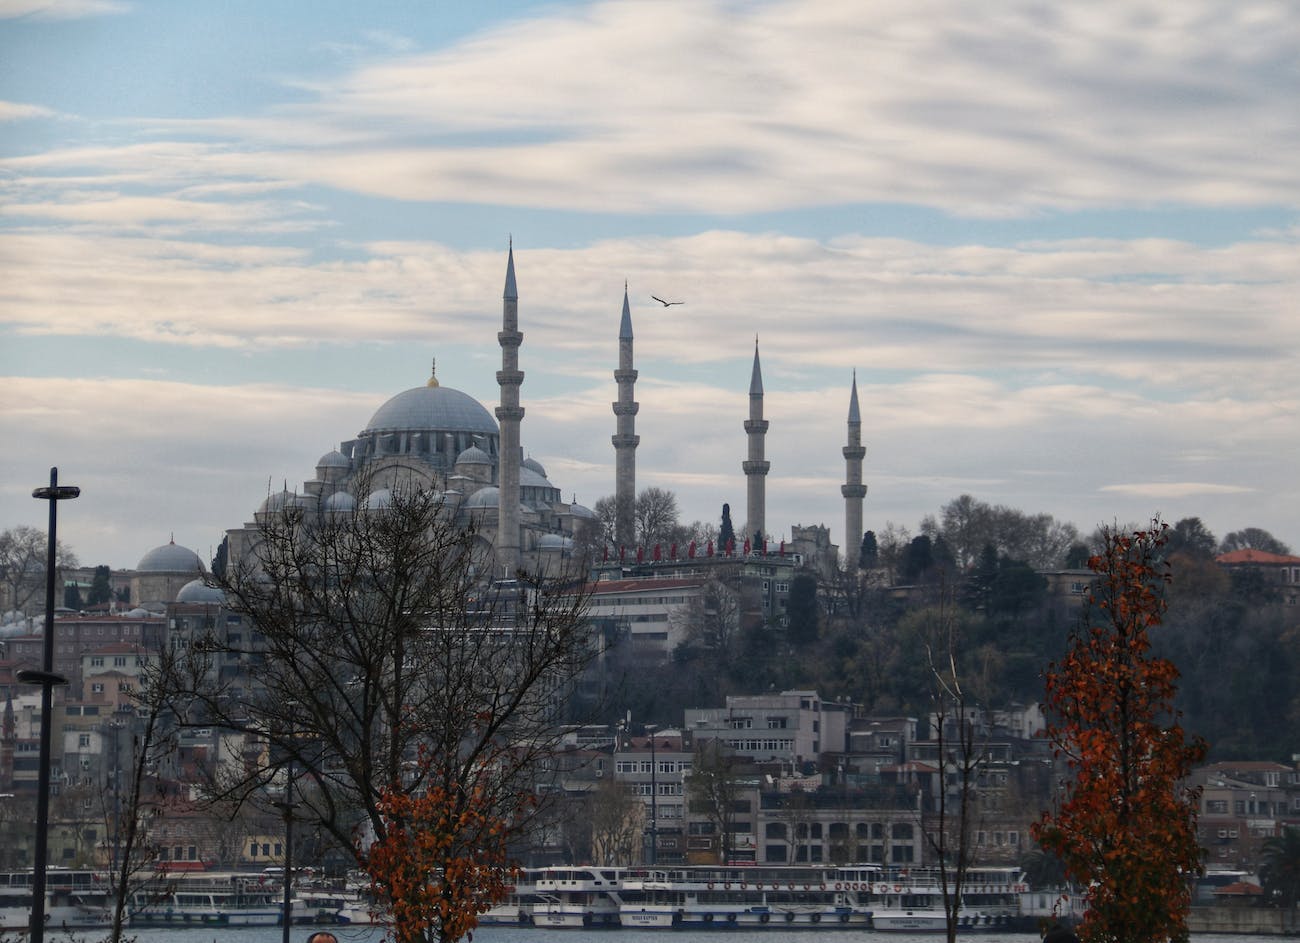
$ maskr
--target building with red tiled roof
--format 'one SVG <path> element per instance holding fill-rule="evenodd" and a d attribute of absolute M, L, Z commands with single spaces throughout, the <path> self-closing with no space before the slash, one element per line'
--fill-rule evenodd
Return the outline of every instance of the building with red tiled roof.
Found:
<path fill-rule="evenodd" d="M 1300 556 L 1278 554 L 1252 548 L 1243 548 L 1219 555 L 1216 559 L 1218 565 L 1229 571 L 1255 571 L 1269 584 L 1277 586 L 1280 592 L 1280 601 L 1287 605 L 1300 605 Z"/>

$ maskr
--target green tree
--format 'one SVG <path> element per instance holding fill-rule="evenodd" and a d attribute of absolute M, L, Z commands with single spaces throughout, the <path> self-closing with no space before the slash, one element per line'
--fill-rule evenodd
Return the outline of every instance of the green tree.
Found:
<path fill-rule="evenodd" d="M 1215 536 L 1198 516 L 1179 519 L 1168 532 L 1165 550 L 1166 555 L 1171 556 L 1178 554 L 1195 559 L 1208 559 L 1215 555 L 1218 543 Z"/>
<path fill-rule="evenodd" d="M 788 628 L 788 637 L 793 643 L 804 644 L 815 642 L 819 636 L 820 626 L 817 592 L 817 582 L 814 576 L 808 573 L 800 572 L 791 579 L 787 602 Z"/>
<path fill-rule="evenodd" d="M 1047 735 L 1069 772 L 1064 800 L 1032 827 L 1042 849 L 1060 856 L 1072 881 L 1087 889 L 1088 910 L 1079 932 L 1085 943 L 1152 943 L 1187 940 L 1186 914 L 1191 903 L 1187 875 L 1201 870 L 1201 853 L 1196 837 L 1198 792 L 1183 782 L 1193 766 L 1205 756 L 1205 743 L 1185 735 L 1174 707 L 1178 672 L 1172 663 L 1151 654 L 1150 629 L 1160 625 L 1166 610 L 1163 590 L 1170 577 L 1163 555 L 1166 526 L 1155 520 L 1150 528 L 1131 533 L 1107 532 L 1104 551 L 1089 562 L 1096 577 L 1079 626 L 1071 635 L 1066 655 L 1046 671 Z"/>
<path fill-rule="evenodd" d="M 869 530 L 864 533 L 860 544 L 858 565 L 859 569 L 871 569 L 877 565 L 879 556 L 877 541 L 874 531 Z"/>
<path fill-rule="evenodd" d="M 718 534 L 718 550 L 719 554 L 725 553 L 735 539 L 735 533 L 730 513 L 729 503 L 722 504 L 721 521 Z"/>
<path fill-rule="evenodd" d="M 1285 908 L 1294 909 L 1300 901 L 1300 828 L 1286 825 L 1280 834 L 1266 839 L 1262 847 L 1262 864 L 1260 874 L 1263 888 Z"/>
<path fill-rule="evenodd" d="M 89 606 L 94 606 L 109 602 L 112 598 L 111 571 L 108 565 L 99 565 L 95 567 L 87 601 Z"/>
<path fill-rule="evenodd" d="M 1281 555 L 1291 555 L 1291 549 L 1287 544 L 1275 537 L 1269 531 L 1256 527 L 1248 527 L 1241 530 L 1231 532 L 1224 537 L 1220 547 L 1220 552 L 1225 553 L 1241 549 L 1254 549 Z"/>

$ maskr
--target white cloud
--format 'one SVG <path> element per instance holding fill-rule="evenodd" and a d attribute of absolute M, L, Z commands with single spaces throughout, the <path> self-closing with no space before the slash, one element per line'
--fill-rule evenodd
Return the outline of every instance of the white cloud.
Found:
<path fill-rule="evenodd" d="M 67 20 L 96 16 L 121 14 L 130 10 L 132 5 L 118 0 L 0 0 L 0 19 L 10 19 L 23 17 L 48 20 Z"/>
<path fill-rule="evenodd" d="M 15 121 L 36 118 L 50 117 L 56 114 L 51 110 L 42 106 L 6 101 L 0 101 L 0 122 Z"/>

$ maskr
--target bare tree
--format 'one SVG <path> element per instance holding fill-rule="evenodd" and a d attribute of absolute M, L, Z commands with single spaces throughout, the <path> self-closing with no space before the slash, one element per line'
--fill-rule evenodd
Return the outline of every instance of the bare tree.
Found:
<path fill-rule="evenodd" d="M 33 605 L 44 609 L 44 595 L 46 584 L 48 538 L 45 530 L 23 525 L 0 532 L 0 607 L 21 611 L 24 615 L 31 616 Z M 60 540 L 56 545 L 56 578 L 65 569 L 78 566 L 76 557 Z"/>
<path fill-rule="evenodd" d="M 719 740 L 713 739 L 697 742 L 692 770 L 686 777 L 687 791 L 692 812 L 704 813 L 717 832 L 720 864 L 731 860 L 734 837 L 734 824 L 742 785 L 739 775 L 739 764 L 732 750 Z"/>
<path fill-rule="evenodd" d="M 692 597 L 675 617 L 684 627 L 687 636 L 693 644 L 726 661 L 735 654 L 741 629 L 744 609 L 743 590 L 728 579 L 714 575 L 708 579 L 697 596 Z"/>
<path fill-rule="evenodd" d="M 626 787 L 616 780 L 606 778 L 587 796 L 586 809 L 591 832 L 591 860 L 603 866 L 627 866 L 637 862 L 641 854 L 646 815 L 644 803 L 629 794 Z"/>
<path fill-rule="evenodd" d="M 244 627 L 238 635 L 211 633 L 190 646 L 194 661 L 172 698 L 185 724 L 217 727 L 264 746 L 220 765 L 212 782 L 212 797 L 235 801 L 292 800 L 296 817 L 350 851 L 357 867 L 369 869 L 371 847 L 391 853 L 407 824 L 394 809 L 418 809 L 422 829 L 448 822 L 449 832 L 418 849 L 426 855 L 410 873 L 444 876 L 429 902 L 486 909 L 499 885 L 485 898 L 451 880 L 486 881 L 488 877 L 462 865 L 485 844 L 524 839 L 536 818 L 541 766 L 559 748 L 560 718 L 572 685 L 594 655 L 584 616 L 586 599 L 575 586 L 535 576 L 504 584 L 485 584 L 477 575 L 493 572 L 484 542 L 449 521 L 438 494 L 396 487 L 387 509 L 318 514 L 293 507 L 260 519 L 255 548 L 232 559 L 218 583 Z M 403 940 L 445 937 L 438 921 L 399 931 Z M 376 879 L 395 905 L 402 888 Z M 436 797 L 445 814 L 429 820 L 429 797 Z M 246 666 L 239 673 L 218 670 L 229 662 Z"/>
<path fill-rule="evenodd" d="M 933 614 L 932 632 L 926 646 L 928 665 L 932 680 L 933 722 L 940 772 L 934 829 L 923 829 L 923 834 L 938 864 L 946 921 L 947 943 L 956 941 L 963 889 L 968 871 L 974 863 L 973 835 L 978 814 L 978 780 L 987 763 L 987 747 L 980 735 L 981 711 L 964 681 L 958 666 L 959 641 L 950 592 L 945 592 Z"/>

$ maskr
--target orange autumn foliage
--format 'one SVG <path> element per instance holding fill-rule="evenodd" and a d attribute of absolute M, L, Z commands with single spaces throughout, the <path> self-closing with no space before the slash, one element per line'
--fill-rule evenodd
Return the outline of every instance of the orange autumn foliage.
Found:
<path fill-rule="evenodd" d="M 471 939 L 480 914 L 507 897 L 519 872 L 508 860 L 507 847 L 511 821 L 502 817 L 498 799 L 484 781 L 467 784 L 427 784 L 414 792 L 391 786 L 381 791 L 380 808 L 386 828 L 384 834 L 365 851 L 365 865 L 375 891 L 390 909 L 392 933 L 398 943 Z M 515 812 L 531 803 L 530 797 L 520 797 Z"/>
<path fill-rule="evenodd" d="M 1171 662 L 1151 655 L 1149 629 L 1160 625 L 1166 608 L 1163 591 L 1172 576 L 1160 556 L 1166 525 L 1154 520 L 1151 529 L 1130 534 L 1109 533 L 1104 551 L 1088 562 L 1096 575 L 1080 627 L 1073 632 L 1065 658 L 1047 669 L 1045 704 L 1050 719 L 1045 733 L 1067 765 L 1066 798 L 1032 827 L 1040 846 L 1060 857 L 1070 878 L 1087 891 L 1088 911 L 1078 933 L 1085 943 L 1150 943 L 1187 940 L 1186 916 L 1190 903 L 1189 875 L 1201 869 L 1201 854 L 1196 838 L 1198 794 L 1183 784 L 1188 773 L 1205 755 L 1205 742 L 1185 735 L 1173 706 L 1179 672 Z"/>

